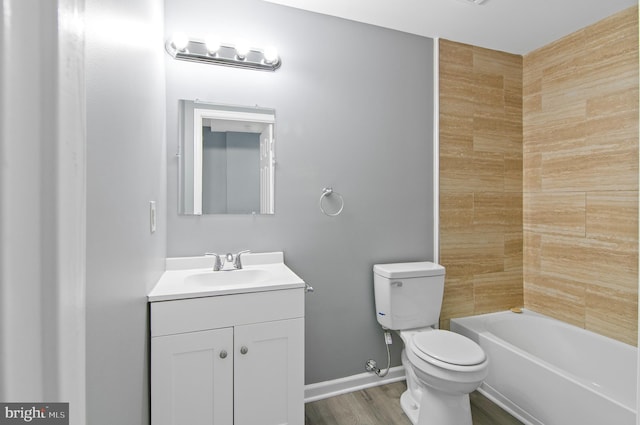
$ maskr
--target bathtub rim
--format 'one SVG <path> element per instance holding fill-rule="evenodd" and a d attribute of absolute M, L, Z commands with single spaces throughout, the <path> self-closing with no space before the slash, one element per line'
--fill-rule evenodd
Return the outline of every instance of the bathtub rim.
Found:
<path fill-rule="evenodd" d="M 522 313 L 516 313 L 509 310 L 456 318 L 452 318 L 450 328 L 461 327 L 469 332 L 460 332 L 480 345 L 480 334 L 490 341 L 529 359 L 537 365 L 562 376 L 585 389 L 602 397 L 621 408 L 637 416 L 638 408 L 633 402 L 628 406 L 613 397 L 607 392 L 592 386 L 588 381 L 572 373 L 534 355 L 492 333 L 486 326 L 487 320 L 499 320 L 501 316 L 522 315 L 529 316 L 553 322 L 554 326 L 566 327 L 582 333 L 589 333 L 589 337 L 594 337 L 627 349 L 631 348 L 637 351 L 638 348 L 606 336 L 579 327 L 528 309 L 522 309 Z M 544 425 L 536 419 L 511 401 L 484 381 L 478 389 L 478 391 L 518 419 L 528 425 Z M 470 321 L 473 326 L 468 325 Z"/>

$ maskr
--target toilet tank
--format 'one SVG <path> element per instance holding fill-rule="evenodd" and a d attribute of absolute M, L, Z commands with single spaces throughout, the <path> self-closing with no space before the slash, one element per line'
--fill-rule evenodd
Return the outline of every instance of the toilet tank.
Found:
<path fill-rule="evenodd" d="M 394 330 L 399 330 L 430 326 L 438 324 L 443 297 L 445 270 L 443 266 L 430 262 L 411 262 L 407 263 L 378 264 L 374 266 L 374 289 L 377 320 L 383 327 Z"/>

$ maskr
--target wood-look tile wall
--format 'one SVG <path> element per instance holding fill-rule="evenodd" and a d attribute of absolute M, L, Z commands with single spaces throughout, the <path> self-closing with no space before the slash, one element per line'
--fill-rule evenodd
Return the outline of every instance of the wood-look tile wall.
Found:
<path fill-rule="evenodd" d="M 441 262 L 448 269 L 440 325 L 448 328 L 449 318 L 495 311 L 519 305 L 637 346 L 638 260 L 638 139 L 639 135 L 638 42 L 638 6 L 606 19 L 522 57 L 443 40 L 440 45 L 440 215 Z"/>
<path fill-rule="evenodd" d="M 631 344 L 637 344 L 638 249 L 638 11 L 637 5 L 524 56 L 523 80 L 524 242 L 524 301 L 526 307 Z"/>
<path fill-rule="evenodd" d="M 522 181 L 522 57 L 453 42 L 440 40 L 440 261 L 446 268 L 445 292 L 441 315 L 441 326 L 448 327 L 450 318 L 502 310 L 523 304 L 522 276 L 523 272 Z"/>

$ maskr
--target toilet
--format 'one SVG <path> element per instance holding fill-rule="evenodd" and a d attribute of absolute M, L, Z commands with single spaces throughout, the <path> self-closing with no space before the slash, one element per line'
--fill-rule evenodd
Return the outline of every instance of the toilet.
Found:
<path fill-rule="evenodd" d="M 443 296 L 445 270 L 443 266 L 430 262 L 410 262 L 406 263 L 380 264 L 374 265 L 374 289 L 377 320 L 384 328 L 397 331 L 403 342 L 402 361 L 406 376 L 407 388 L 400 400 L 402 408 L 414 425 L 472 425 L 469 394 L 477 388 L 488 375 L 488 359 L 482 348 L 472 340 L 459 334 L 437 329 Z"/>

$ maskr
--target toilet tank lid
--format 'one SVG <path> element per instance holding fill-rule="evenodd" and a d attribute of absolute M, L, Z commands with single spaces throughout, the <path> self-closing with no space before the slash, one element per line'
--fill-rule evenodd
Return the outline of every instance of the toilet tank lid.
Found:
<path fill-rule="evenodd" d="M 423 277 L 445 275 L 445 268 L 438 264 L 430 262 L 408 262 L 405 263 L 376 264 L 373 269 L 375 274 L 387 278 L 395 279 L 398 278 L 404 278 Z"/>

